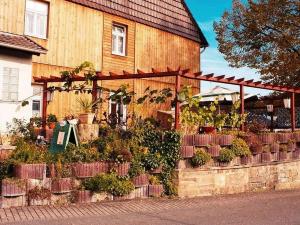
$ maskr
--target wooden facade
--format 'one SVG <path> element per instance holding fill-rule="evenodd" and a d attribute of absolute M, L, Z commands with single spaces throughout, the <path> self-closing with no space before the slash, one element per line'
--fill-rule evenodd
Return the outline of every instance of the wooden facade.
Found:
<path fill-rule="evenodd" d="M 200 43 L 193 40 L 130 20 L 65 0 L 48 0 L 49 4 L 49 11 L 48 34 L 47 39 L 31 38 L 48 50 L 47 54 L 33 57 L 32 76 L 43 76 L 58 75 L 60 71 L 72 68 L 79 65 L 84 61 L 89 61 L 93 63 L 97 71 L 101 71 L 106 75 L 110 72 L 120 73 L 124 70 L 132 73 L 140 69 L 145 71 L 149 71 L 153 68 L 160 70 L 164 70 L 168 67 L 176 70 L 179 66 L 184 69 L 189 68 L 193 72 L 200 71 Z M 25 4 L 26 0 L 0 0 L 0 30 L 13 33 L 24 34 L 24 20 Z M 146 87 L 150 86 L 156 89 L 169 87 L 174 89 L 175 81 L 173 78 L 166 78 L 160 79 L 155 78 L 146 80 L 108 81 L 101 81 L 103 86 L 115 89 L 123 83 L 129 84 L 136 93 L 141 95 Z M 79 97 L 69 93 L 55 93 L 54 101 L 49 104 L 48 113 L 55 113 L 60 118 L 68 114 L 76 112 L 76 99 Z M 123 25 L 127 28 L 126 56 L 118 56 L 112 54 L 112 25 L 115 23 Z M 199 81 L 188 80 L 183 82 L 193 86 L 194 93 L 200 92 Z M 143 110 L 143 115 L 148 116 L 155 114 L 155 110 L 145 106 Z M 169 103 L 156 108 L 167 110 L 171 108 Z M 15 18 L 10 16 L 15 14 Z"/>

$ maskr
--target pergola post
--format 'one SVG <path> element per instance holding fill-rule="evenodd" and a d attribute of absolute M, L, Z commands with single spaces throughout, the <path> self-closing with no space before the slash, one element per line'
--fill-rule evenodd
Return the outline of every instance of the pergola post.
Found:
<path fill-rule="evenodd" d="M 97 99 L 97 80 L 95 80 L 97 79 L 93 80 L 92 87 L 92 100 L 94 103 Z"/>
<path fill-rule="evenodd" d="M 291 94 L 291 112 L 290 110 L 291 116 L 291 128 L 294 133 L 296 126 L 295 108 L 295 94 L 293 91 Z"/>
<path fill-rule="evenodd" d="M 177 75 L 176 76 L 175 93 L 175 104 L 176 102 L 175 109 L 175 130 L 178 130 L 180 127 L 180 102 L 178 100 L 178 95 L 180 91 L 181 83 L 181 78 L 179 74 Z"/>
<path fill-rule="evenodd" d="M 244 85 L 240 85 L 240 103 L 241 101 L 240 108 L 240 114 L 243 115 L 244 115 L 245 111 L 244 110 L 245 105 L 244 104 Z M 241 130 L 244 131 L 244 124 L 241 125 Z"/>
<path fill-rule="evenodd" d="M 43 84 L 43 88 L 42 103 L 42 127 L 44 131 L 46 128 L 47 111 L 47 91 L 48 93 L 47 88 L 47 82 L 44 82 Z"/>

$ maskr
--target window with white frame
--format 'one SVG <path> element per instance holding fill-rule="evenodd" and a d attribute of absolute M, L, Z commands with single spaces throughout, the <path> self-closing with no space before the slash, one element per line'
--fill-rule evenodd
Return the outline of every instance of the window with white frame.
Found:
<path fill-rule="evenodd" d="M 33 85 L 33 89 L 32 106 L 32 115 L 37 117 L 41 116 L 42 97 L 43 87 L 40 85 Z"/>
<path fill-rule="evenodd" d="M 48 14 L 48 10 L 49 4 L 46 2 L 35 0 L 26 0 L 25 24 L 25 34 L 27 35 L 45 39 L 47 36 Z"/>
<path fill-rule="evenodd" d="M 19 70 L 18 68 L 14 68 L 4 67 L 3 70 L 2 92 L 2 100 L 5 101 L 18 101 L 18 97 L 19 79 Z"/>
<path fill-rule="evenodd" d="M 109 113 L 110 117 L 112 120 L 116 120 L 116 124 L 124 126 L 126 122 L 127 116 L 127 106 L 116 101 L 110 99 L 109 102 Z M 113 92 L 111 92 L 110 95 L 113 95 Z"/>
<path fill-rule="evenodd" d="M 118 25 L 114 24 L 112 30 L 112 54 L 123 56 L 125 56 L 126 52 L 126 27 L 121 25 Z"/>

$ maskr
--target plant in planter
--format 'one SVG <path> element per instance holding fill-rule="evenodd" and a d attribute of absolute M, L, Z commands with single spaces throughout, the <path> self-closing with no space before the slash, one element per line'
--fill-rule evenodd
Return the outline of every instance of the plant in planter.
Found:
<path fill-rule="evenodd" d="M 280 145 L 279 154 L 279 160 L 280 160 L 282 161 L 287 160 L 287 145 L 286 144 L 282 144 Z"/>
<path fill-rule="evenodd" d="M 296 145 L 296 141 L 293 139 L 289 139 L 287 145 L 287 150 L 288 152 L 295 151 L 295 150 L 297 146 Z"/>
<path fill-rule="evenodd" d="M 231 149 L 226 148 L 222 148 L 220 152 L 220 154 L 218 158 L 217 159 L 220 164 L 220 166 L 228 166 L 230 162 L 234 159 L 235 155 Z"/>
<path fill-rule="evenodd" d="M 52 177 L 51 187 L 51 191 L 54 193 L 66 193 L 71 192 L 73 186 L 73 182 L 71 178 L 72 170 L 71 172 L 71 167 L 68 165 L 63 165 L 60 159 L 59 159 L 56 164 L 55 167 L 56 171 L 56 175 L 53 179 Z"/>
<path fill-rule="evenodd" d="M 180 154 L 183 159 L 192 158 L 194 154 L 194 146 L 182 146 L 180 150 Z"/>
<path fill-rule="evenodd" d="M 161 173 L 162 169 L 162 159 L 160 154 L 158 153 L 149 153 L 144 157 L 143 162 L 143 164 L 148 172 L 149 171 L 151 172 L 149 173 L 156 174 Z"/>
<path fill-rule="evenodd" d="M 194 136 L 194 145 L 197 146 L 201 147 L 209 145 L 212 143 L 212 135 L 208 134 L 197 134 L 195 135 Z"/>
<path fill-rule="evenodd" d="M 292 137 L 292 133 L 277 133 L 277 141 L 280 143 L 288 143 L 289 139 L 293 138 Z"/>
<path fill-rule="evenodd" d="M 58 121 L 56 115 L 52 114 L 49 114 L 47 117 L 47 122 L 48 126 L 50 129 L 54 129 L 57 122 Z"/>
<path fill-rule="evenodd" d="M 262 147 L 263 147 L 262 143 L 261 143 L 256 135 L 251 135 L 250 139 L 248 143 L 250 143 L 250 148 L 251 152 L 255 155 L 260 154 L 262 151 Z"/>
<path fill-rule="evenodd" d="M 2 185 L 1 192 L 2 196 L 8 197 L 21 196 L 26 194 L 26 181 L 22 179 L 12 178 L 7 178 L 2 180 Z"/>
<path fill-rule="evenodd" d="M 277 142 L 273 142 L 270 146 L 270 152 L 273 153 L 278 153 L 279 152 L 280 144 Z"/>
<path fill-rule="evenodd" d="M 199 148 L 201 149 L 196 149 L 195 155 L 191 159 L 191 165 L 194 167 L 199 167 L 203 166 L 211 160 L 211 155 L 205 151 L 206 150 Z"/>
<path fill-rule="evenodd" d="M 129 170 L 129 176 L 130 176 L 132 181 L 135 186 L 136 187 L 140 187 L 146 185 L 150 184 L 149 183 L 148 175 L 145 173 L 145 169 L 142 165 L 141 161 L 137 160 L 134 160 L 132 163 L 131 167 Z"/>
<path fill-rule="evenodd" d="M 231 151 L 232 149 L 232 151 L 235 155 L 236 156 L 241 157 L 246 156 L 250 156 L 251 154 L 251 153 L 250 149 L 248 145 L 243 139 L 239 138 L 235 138 L 232 143 Z"/>
<path fill-rule="evenodd" d="M 92 112 L 94 108 L 99 102 L 99 100 L 93 102 L 93 101 L 87 98 L 80 98 L 76 100 L 79 104 L 81 113 L 79 115 L 79 119 L 80 123 L 85 124 L 92 124 L 95 116 L 95 113 Z"/>
<path fill-rule="evenodd" d="M 208 146 L 207 147 L 207 152 L 213 157 L 218 157 L 221 149 L 221 147 L 222 146 L 213 144 Z"/>
<path fill-rule="evenodd" d="M 150 176 L 149 181 L 150 185 L 149 183 L 149 190 L 148 190 L 150 198 L 151 197 L 161 197 L 164 191 L 163 185 L 161 183 L 159 179 L 155 176 Z"/>
<path fill-rule="evenodd" d="M 268 145 L 264 145 L 266 146 L 263 146 L 261 157 L 262 163 L 270 162 L 271 160 L 270 146 Z"/>
<path fill-rule="evenodd" d="M 232 144 L 234 137 L 233 135 L 229 134 L 219 134 L 218 137 L 218 144 L 221 146 L 228 146 L 232 145 Z"/>
<path fill-rule="evenodd" d="M 36 187 L 33 189 L 29 190 L 27 196 L 28 194 L 28 203 L 30 206 L 43 205 L 50 205 L 51 201 L 51 191 L 48 189 L 41 187 Z"/>
<path fill-rule="evenodd" d="M 236 101 L 232 106 L 230 112 L 226 118 L 226 125 L 232 128 L 232 129 L 236 129 L 241 127 L 241 125 L 245 123 L 247 116 L 247 114 L 240 114 L 239 112 L 241 103 L 240 101 Z"/>
<path fill-rule="evenodd" d="M 258 137 L 259 137 L 259 139 L 262 143 L 263 144 L 271 144 L 275 141 L 276 137 L 275 133 L 271 133 L 265 132 L 264 133 L 260 133 Z"/>

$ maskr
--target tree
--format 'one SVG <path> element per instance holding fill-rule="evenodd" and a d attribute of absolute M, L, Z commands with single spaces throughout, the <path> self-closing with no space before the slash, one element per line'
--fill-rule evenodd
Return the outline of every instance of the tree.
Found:
<path fill-rule="evenodd" d="M 300 87 L 300 4 L 299 0 L 248 0 L 248 4 L 244 4 L 237 0 L 233 0 L 233 7 L 231 11 L 225 11 L 220 22 L 215 22 L 214 26 L 219 44 L 219 51 L 224 54 L 226 59 L 232 67 L 241 67 L 246 66 L 258 70 L 261 74 L 263 80 L 275 84 L 295 86 Z"/>

